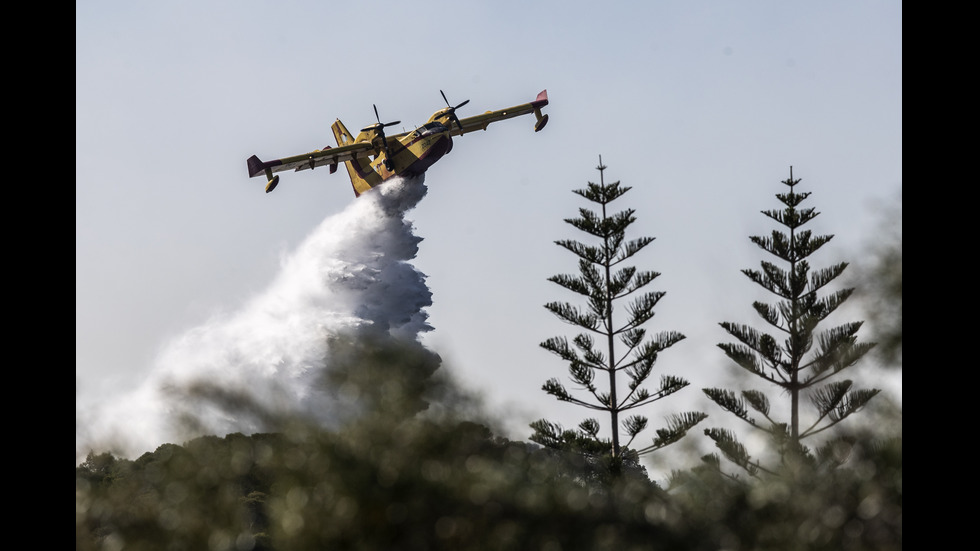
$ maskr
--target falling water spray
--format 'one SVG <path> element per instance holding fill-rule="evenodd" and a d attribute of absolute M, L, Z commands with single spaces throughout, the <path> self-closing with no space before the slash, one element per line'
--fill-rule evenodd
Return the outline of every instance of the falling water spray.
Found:
<path fill-rule="evenodd" d="M 200 382 L 231 392 L 245 392 L 261 406 L 311 416 L 328 425 L 334 413 L 328 393 L 320 392 L 314 380 L 319 369 L 330 362 L 329 337 L 358 334 L 415 343 L 422 332 L 431 330 L 424 309 L 432 303 L 424 275 L 408 262 L 416 256 L 421 238 L 414 235 L 412 223 L 404 217 L 427 194 L 423 176 L 411 179 L 394 179 L 352 201 L 345 210 L 324 220 L 295 250 L 282 258 L 280 271 L 267 288 L 234 311 L 218 314 L 168 343 L 155 362 L 149 379 L 134 391 L 85 414 L 76 433 L 76 459 L 99 446 L 109 446 L 116 454 L 133 456 L 151 450 L 164 443 L 179 443 L 188 437 L 174 415 L 189 403 L 180 403 L 164 389 L 182 389 Z M 219 435 L 235 432 L 249 433 L 264 429 L 252 420 L 214 409 L 197 411 L 202 432 Z"/>

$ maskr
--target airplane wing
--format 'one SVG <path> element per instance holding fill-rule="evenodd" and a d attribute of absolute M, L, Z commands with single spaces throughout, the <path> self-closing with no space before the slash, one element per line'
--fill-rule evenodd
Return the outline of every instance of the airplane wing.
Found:
<path fill-rule="evenodd" d="M 479 130 L 486 130 L 490 123 L 532 113 L 536 114 L 537 120 L 535 127 L 535 131 L 542 129 L 547 122 L 549 116 L 541 114 L 540 109 L 548 104 L 547 90 L 539 93 L 535 101 L 528 103 L 500 110 L 490 111 L 480 115 L 459 119 L 459 125 L 451 124 L 451 135 L 456 136 Z"/>
<path fill-rule="evenodd" d="M 299 171 L 327 165 L 333 165 L 358 158 L 376 154 L 376 148 L 371 142 L 361 142 L 334 148 L 329 147 L 323 150 L 318 150 L 300 155 L 264 162 L 254 155 L 247 160 L 249 176 L 254 177 L 266 174 L 267 169 L 273 173 L 289 170 Z"/>

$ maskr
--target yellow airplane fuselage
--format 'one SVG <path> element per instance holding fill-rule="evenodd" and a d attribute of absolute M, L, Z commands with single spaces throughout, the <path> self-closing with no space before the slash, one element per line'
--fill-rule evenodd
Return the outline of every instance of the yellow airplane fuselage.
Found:
<path fill-rule="evenodd" d="M 431 121 L 415 130 L 397 138 L 388 139 L 386 152 L 379 137 L 373 136 L 371 132 L 361 132 L 355 140 L 349 141 L 349 134 L 343 124 L 338 120 L 331 126 L 339 147 L 360 142 L 380 142 L 376 145 L 382 150 L 371 160 L 364 158 L 350 160 L 345 162 L 356 196 L 395 176 L 412 177 L 424 173 L 428 168 L 451 150 L 453 143 L 449 128 L 440 122 Z"/>

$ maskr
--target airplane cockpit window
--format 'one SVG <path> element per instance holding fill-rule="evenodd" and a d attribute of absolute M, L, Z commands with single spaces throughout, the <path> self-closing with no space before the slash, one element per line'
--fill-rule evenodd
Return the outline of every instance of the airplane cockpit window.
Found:
<path fill-rule="evenodd" d="M 412 136 L 416 138 L 432 134 L 446 131 L 446 126 L 440 122 L 429 122 L 417 128 L 413 131 Z"/>

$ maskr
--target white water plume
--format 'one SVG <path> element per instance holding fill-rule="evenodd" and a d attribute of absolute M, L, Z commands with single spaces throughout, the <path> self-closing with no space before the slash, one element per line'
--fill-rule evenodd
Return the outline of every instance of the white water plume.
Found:
<path fill-rule="evenodd" d="M 432 303 L 424 275 L 407 262 L 416 256 L 421 238 L 414 235 L 412 224 L 403 216 L 425 196 L 424 176 L 412 179 L 394 179 L 352 201 L 347 209 L 324 220 L 292 253 L 282 259 L 280 272 L 266 289 L 235 311 L 218 315 L 171 341 L 156 361 L 149 379 L 133 392 L 94 410 L 76 414 L 76 461 L 93 449 L 131 457 L 152 450 L 164 443 L 181 443 L 188 435 L 180 432 L 173 416 L 177 406 L 163 390 L 166 386 L 184 387 L 200 381 L 231 392 L 246 392 L 265 406 L 316 416 L 329 423 L 330 409 L 322 392 L 316 391 L 312 379 L 328 357 L 327 336 L 362 332 L 416 342 L 420 333 L 431 330 L 424 309 Z M 262 428 L 223 412 L 213 411 L 201 421 L 209 434 L 249 433 Z"/>

